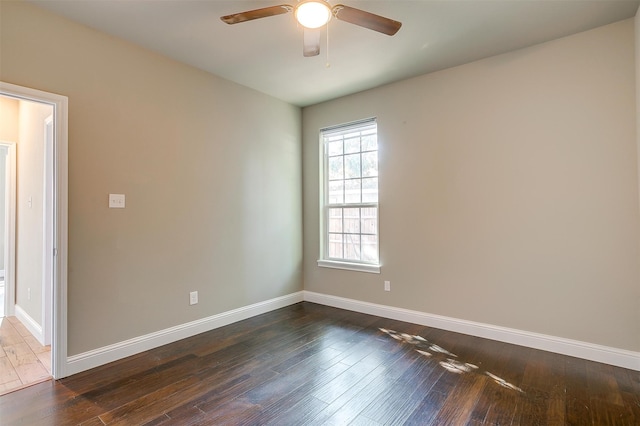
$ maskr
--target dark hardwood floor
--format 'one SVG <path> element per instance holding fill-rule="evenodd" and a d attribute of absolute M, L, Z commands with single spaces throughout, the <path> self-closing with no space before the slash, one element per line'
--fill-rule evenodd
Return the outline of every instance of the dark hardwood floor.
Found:
<path fill-rule="evenodd" d="M 358 425 L 398 424 L 425 425 L 640 425 L 640 372 L 426 327 L 304 302 L 205 333 L 54 382 L 49 381 L 0 397 L 0 424 L 5 425 Z"/>

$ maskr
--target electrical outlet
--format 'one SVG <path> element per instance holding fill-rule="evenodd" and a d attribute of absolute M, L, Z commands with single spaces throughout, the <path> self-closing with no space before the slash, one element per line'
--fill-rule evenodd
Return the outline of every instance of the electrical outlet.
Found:
<path fill-rule="evenodd" d="M 193 291 L 189 293 L 190 299 L 190 305 L 194 305 L 198 303 L 198 291 Z"/>
<path fill-rule="evenodd" d="M 386 291 L 390 291 L 390 281 L 384 281 L 384 290 Z"/>

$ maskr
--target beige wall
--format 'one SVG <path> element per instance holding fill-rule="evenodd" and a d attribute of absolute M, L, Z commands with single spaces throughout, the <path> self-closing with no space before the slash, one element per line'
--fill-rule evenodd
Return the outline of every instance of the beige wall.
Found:
<path fill-rule="evenodd" d="M 11 142 L 17 142 L 18 138 L 18 128 L 19 106 L 19 101 L 5 96 L 0 96 L 0 141 Z"/>
<path fill-rule="evenodd" d="M 69 211 L 68 354 L 72 355 L 301 290 L 301 186 L 300 109 L 285 103 L 50 14 L 23 2 L 1 2 L 1 61 L 0 80 L 69 96 Z M 126 209 L 107 209 L 108 193 L 126 194 Z M 188 303 L 189 291 L 198 290 L 200 302 L 192 307 Z"/>
<path fill-rule="evenodd" d="M 298 108 L 83 27 L 21 2 L 0 2 L 0 80 L 69 96 L 69 351 L 72 355 L 302 289 L 302 190 L 304 194 L 304 283 L 307 290 L 640 351 L 639 208 L 634 85 L 633 20 L 629 20 L 545 44 L 401 82 L 305 109 L 302 122 Z M 377 115 L 380 134 L 381 275 L 318 268 L 318 131 L 321 127 Z M 109 192 L 127 194 L 126 210 L 107 209 Z M 200 291 L 200 304 L 188 306 L 188 291 Z M 383 280 L 392 280 L 392 292 L 383 292 Z M 300 125 L 304 125 L 302 155 L 300 148 Z"/>
<path fill-rule="evenodd" d="M 19 139 L 17 145 L 16 227 L 16 270 L 15 274 L 16 286 L 16 303 L 34 320 L 42 326 L 43 249 L 44 239 L 43 219 L 44 215 L 44 169 L 45 135 L 44 120 L 53 114 L 53 106 L 25 101 L 19 101 Z"/>
<path fill-rule="evenodd" d="M 306 290 L 626 349 L 640 351 L 639 207 L 635 125 L 634 20 L 627 20 L 576 35 L 436 73 L 430 74 L 303 109 L 304 231 L 304 281 Z M 380 150 L 380 235 L 381 275 L 319 268 L 316 264 L 319 254 L 318 132 L 319 128 L 373 116 L 378 118 Z M 383 280 L 391 280 L 392 292 L 383 292 Z"/>

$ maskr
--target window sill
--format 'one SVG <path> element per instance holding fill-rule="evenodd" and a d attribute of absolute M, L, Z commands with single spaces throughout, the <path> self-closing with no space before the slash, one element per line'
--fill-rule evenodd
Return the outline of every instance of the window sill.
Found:
<path fill-rule="evenodd" d="M 380 274 L 380 265 L 368 264 L 353 263 L 343 262 L 331 260 L 318 260 L 317 263 L 319 267 L 324 267 L 328 268 L 348 270 L 362 272 L 373 273 Z"/>

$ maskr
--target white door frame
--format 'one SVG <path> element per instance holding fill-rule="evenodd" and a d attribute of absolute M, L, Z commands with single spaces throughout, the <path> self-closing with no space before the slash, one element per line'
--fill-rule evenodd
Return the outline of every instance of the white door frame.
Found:
<path fill-rule="evenodd" d="M 15 300 L 15 253 L 16 241 L 15 242 L 16 231 L 16 141 L 0 141 L 0 145 L 5 146 L 7 150 L 5 162 L 5 223 L 2 225 L 5 227 L 4 238 L 4 265 L 5 274 L 4 279 L 5 283 L 4 308 L 4 316 L 15 316 L 14 302 Z"/>
<path fill-rule="evenodd" d="M 52 206 L 54 219 L 53 220 L 52 246 L 47 249 L 52 259 L 53 277 L 52 314 L 52 376 L 57 379 L 68 376 L 67 347 L 67 283 L 68 209 L 68 97 L 19 86 L 0 81 L 0 95 L 25 100 L 39 102 L 53 106 L 54 141 L 51 153 L 53 157 L 53 193 Z"/>
<path fill-rule="evenodd" d="M 53 277 L 55 269 L 54 264 L 55 250 L 56 246 L 54 242 L 55 238 L 55 232 L 54 221 L 55 217 L 54 206 L 55 183 L 54 144 L 55 138 L 53 133 L 55 128 L 52 114 L 45 119 L 44 124 L 44 151 L 43 178 L 44 197 L 43 208 L 44 212 L 43 217 L 43 262 L 42 293 L 42 344 L 46 346 L 51 344 L 52 330 L 52 297 L 54 281 Z"/>

